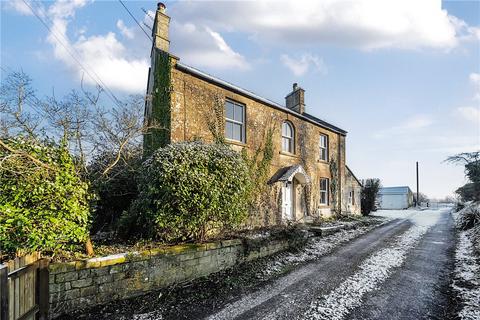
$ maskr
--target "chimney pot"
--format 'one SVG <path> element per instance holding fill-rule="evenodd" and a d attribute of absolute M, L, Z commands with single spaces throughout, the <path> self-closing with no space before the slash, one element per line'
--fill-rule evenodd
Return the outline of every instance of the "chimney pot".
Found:
<path fill-rule="evenodd" d="M 163 13 L 165 13 L 165 11 L 166 7 L 164 3 L 160 2 L 158 2 L 157 5 L 157 10 L 158 10 Z"/>
<path fill-rule="evenodd" d="M 296 91 L 298 87 L 298 84 L 297 83 L 293 83 L 293 91 Z"/>

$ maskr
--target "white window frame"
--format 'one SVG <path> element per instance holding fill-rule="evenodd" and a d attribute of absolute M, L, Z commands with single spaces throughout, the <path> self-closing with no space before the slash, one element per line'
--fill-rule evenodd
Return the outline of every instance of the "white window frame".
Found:
<path fill-rule="evenodd" d="M 322 134 L 320 136 L 319 142 L 320 156 L 320 160 L 329 162 L 328 161 L 329 159 L 329 139 L 328 135 Z M 322 143 L 323 141 L 325 144 L 324 146 Z"/>
<path fill-rule="evenodd" d="M 329 179 L 327 178 L 320 178 L 319 186 L 320 194 L 320 204 L 323 205 L 329 205 Z M 326 181 L 326 189 L 322 189 L 322 181 Z M 322 195 L 324 194 L 325 196 L 325 201 L 322 200 Z"/>
<path fill-rule="evenodd" d="M 229 123 L 236 124 L 241 126 L 241 130 L 240 133 L 241 135 L 240 140 L 235 139 L 232 137 L 227 137 L 227 133 L 225 128 L 225 138 L 228 140 L 244 143 L 246 142 L 245 126 L 246 120 L 246 107 L 245 105 L 229 99 L 228 98 L 225 102 L 225 126 Z M 243 112 L 242 117 L 243 122 L 233 119 L 227 117 L 226 107 L 227 103 L 227 102 L 233 104 L 234 108 L 234 113 L 233 117 L 235 117 L 235 106 L 241 107 Z"/>
<path fill-rule="evenodd" d="M 282 142 L 281 140 L 282 147 L 282 151 L 285 152 L 293 154 L 295 153 L 295 129 L 292 123 L 288 121 L 284 121 L 282 124 Z M 288 136 L 286 132 L 284 132 L 284 129 L 285 125 L 289 127 L 291 132 L 291 136 Z"/>

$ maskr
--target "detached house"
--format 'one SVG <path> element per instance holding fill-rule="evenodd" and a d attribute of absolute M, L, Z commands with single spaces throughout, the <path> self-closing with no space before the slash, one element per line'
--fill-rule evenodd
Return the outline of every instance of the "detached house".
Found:
<path fill-rule="evenodd" d="M 263 148 L 269 140 L 273 148 L 273 157 L 269 165 L 269 176 L 258 207 L 251 215 L 251 224 L 260 226 L 280 224 L 289 221 L 307 221 L 322 215 L 327 216 L 339 211 L 360 214 L 360 183 L 346 165 L 345 147 L 347 132 L 306 112 L 304 89 L 295 83 L 285 99 L 285 105 L 279 104 L 184 64 L 180 59 L 169 52 L 169 18 L 165 13 L 165 6 L 159 2 L 152 34 L 154 39 L 151 54 L 151 67 L 149 72 L 145 113 L 145 120 L 153 126 L 144 137 L 144 149 L 147 154 L 168 143 L 201 139 L 212 143 L 220 134 L 233 149 L 251 154 Z"/>

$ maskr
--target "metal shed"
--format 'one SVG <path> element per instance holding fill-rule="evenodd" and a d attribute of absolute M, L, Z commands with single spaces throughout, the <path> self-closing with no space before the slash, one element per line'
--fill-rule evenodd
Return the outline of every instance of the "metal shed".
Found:
<path fill-rule="evenodd" d="M 388 187 L 380 188 L 378 195 L 378 201 L 380 209 L 406 209 L 413 206 L 413 194 L 411 190 L 408 186 L 401 186 L 399 187 Z"/>

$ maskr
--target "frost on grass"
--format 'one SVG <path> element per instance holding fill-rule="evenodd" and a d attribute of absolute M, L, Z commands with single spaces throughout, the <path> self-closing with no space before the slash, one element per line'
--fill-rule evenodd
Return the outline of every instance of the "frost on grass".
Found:
<path fill-rule="evenodd" d="M 383 249 L 374 254 L 365 260 L 359 267 L 359 271 L 348 278 L 335 289 L 328 294 L 313 301 L 306 313 L 302 317 L 302 319 L 320 319 L 337 320 L 342 319 L 355 307 L 360 306 L 362 298 L 365 294 L 374 290 L 389 277 L 393 269 L 402 265 L 409 250 L 414 247 L 430 227 L 426 226 L 418 225 L 412 227 L 401 236 L 391 247 Z"/>
<path fill-rule="evenodd" d="M 455 255 L 455 279 L 453 283 L 453 287 L 461 301 L 462 308 L 459 313 L 459 318 L 462 319 L 469 320 L 480 319 L 480 265 L 479 258 L 476 258 L 473 251 L 473 247 L 471 237 L 472 230 L 467 231 L 463 231 L 460 233 Z"/>

